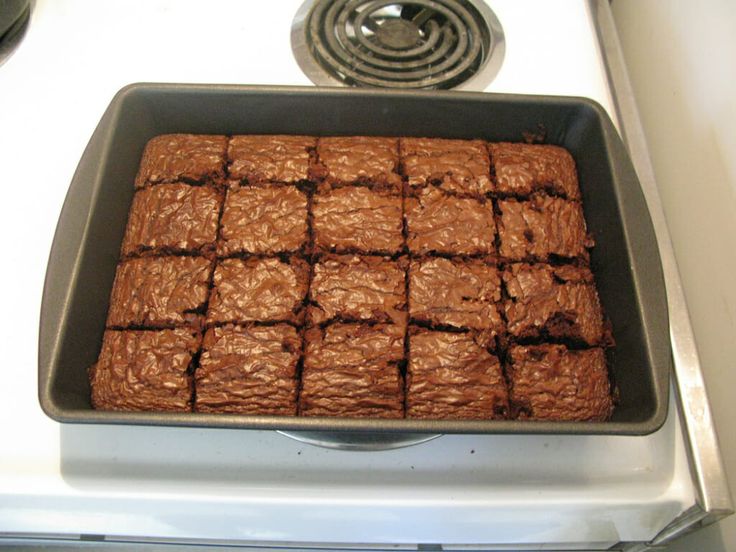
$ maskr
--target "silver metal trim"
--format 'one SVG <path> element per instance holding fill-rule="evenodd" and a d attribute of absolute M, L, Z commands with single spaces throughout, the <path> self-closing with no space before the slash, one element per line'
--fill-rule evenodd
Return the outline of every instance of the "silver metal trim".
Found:
<path fill-rule="evenodd" d="M 661 545 L 691 530 L 708 525 L 734 512 L 734 507 L 721 457 L 717 436 L 713 421 L 685 296 L 680 277 L 642 125 L 611 10 L 608 0 L 589 0 L 592 15 L 599 39 L 623 139 L 629 150 L 645 196 L 657 237 L 666 285 L 677 404 L 683 423 L 691 470 L 697 495 L 696 511 L 689 510 L 666 527 L 650 544 Z"/>
<path fill-rule="evenodd" d="M 505 55 L 505 37 L 500 21 L 492 10 L 485 2 L 476 0 L 465 0 L 477 10 L 488 26 L 491 37 L 491 51 L 480 70 L 472 77 L 451 90 L 484 91 L 500 71 Z M 298 65 L 311 82 L 319 86 L 334 86 L 347 87 L 347 84 L 331 76 L 319 65 L 311 54 L 309 45 L 306 40 L 305 29 L 307 19 L 314 0 L 305 0 L 296 13 L 292 22 L 291 33 L 291 44 L 293 53 Z"/>
<path fill-rule="evenodd" d="M 400 433 L 343 432 L 297 431 L 286 431 L 278 430 L 277 433 L 306 444 L 332 449 L 355 451 L 376 451 L 396 449 L 421 444 L 442 436 L 442 434 Z"/>

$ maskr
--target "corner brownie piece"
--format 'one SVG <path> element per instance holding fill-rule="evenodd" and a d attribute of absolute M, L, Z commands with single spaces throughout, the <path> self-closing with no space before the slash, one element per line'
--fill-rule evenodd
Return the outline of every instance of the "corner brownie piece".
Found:
<path fill-rule="evenodd" d="M 501 213 L 499 218 L 500 256 L 512 261 L 536 261 L 545 262 L 558 257 L 569 259 L 577 258 L 587 261 L 589 257 L 588 250 L 595 244 L 587 232 L 583 211 L 580 203 L 546 195 L 534 195 L 528 201 L 506 200 L 498 200 L 498 206 Z"/>
<path fill-rule="evenodd" d="M 337 185 L 352 184 L 363 184 L 390 189 L 400 192 L 401 186 L 401 178 L 398 173 L 398 138 L 358 136 L 330 137 L 319 138 L 317 145 L 318 164 L 312 172 L 315 178 L 324 179 L 329 183 Z"/>
<path fill-rule="evenodd" d="M 406 320 L 405 260 L 394 261 L 383 257 L 328 255 L 314 265 L 312 282 L 310 290 L 310 308 L 308 312 L 308 320 L 310 324 L 322 324 L 334 320 L 346 322 L 368 321 L 377 322 L 391 322 L 404 325 Z"/>
<path fill-rule="evenodd" d="M 221 219 L 220 236 L 217 249 L 220 256 L 226 256 L 242 253 L 262 254 L 291 253 L 303 250 L 306 245 L 308 237 L 308 200 L 306 195 L 295 186 L 269 186 L 234 188 L 228 190 Z"/>
<path fill-rule="evenodd" d="M 136 258 L 124 261 L 118 265 L 111 295 L 107 323 L 108 328 L 158 328 L 179 326 L 191 324 L 198 325 L 203 317 L 208 294 L 208 288 L 213 264 L 204 257 L 170 257 L 148 257 Z"/>
<path fill-rule="evenodd" d="M 502 194 L 526 197 L 537 191 L 544 191 L 571 199 L 577 199 L 581 197 L 575 163 L 567 149 L 552 145 L 534 145 L 518 143 L 489 143 L 489 149 L 494 170 L 497 191 Z"/>
<path fill-rule="evenodd" d="M 490 200 L 481 200 L 473 198 L 462 198 L 450 196 L 433 187 L 424 189 L 415 196 L 405 198 L 405 214 L 408 230 L 408 246 L 410 251 L 417 254 L 436 253 L 456 255 L 495 254 L 494 244 L 496 229 L 493 214 L 493 209 Z"/>
<path fill-rule="evenodd" d="M 511 403 L 514 408 L 519 410 L 518 419 L 560 421 L 605 421 L 610 417 L 614 409 L 604 351 L 599 348 L 583 350 L 568 350 L 565 346 L 546 344 L 533 346 L 514 346 L 509 349 L 507 370 Z"/>
<path fill-rule="evenodd" d="M 401 138 L 400 143 L 401 163 L 403 174 L 408 177 L 408 184 L 412 187 L 421 187 L 432 184 L 446 191 L 477 196 L 481 196 L 494 190 L 490 175 L 490 164 L 488 152 L 484 142 L 480 140 L 464 140 L 429 138 Z"/>
<path fill-rule="evenodd" d="M 279 324 L 272 326 L 238 326 L 230 325 L 209 329 L 205 335 L 199 365 L 194 374 L 196 391 L 195 412 L 220 412 L 259 415 L 296 415 L 296 368 L 301 349 L 301 341 L 294 327 L 286 324 Z"/>
<path fill-rule="evenodd" d="M 392 418 L 403 418 L 403 384 L 399 368 L 404 352 L 404 328 L 394 325 L 333 324 L 324 329 L 314 328 L 306 332 L 306 345 L 300 397 L 300 413 L 305 416 L 326 416 Z"/>
<path fill-rule="evenodd" d="M 122 247 L 122 256 L 147 253 L 162 254 L 189 252 L 206 253 L 214 250 L 217 234 L 218 221 L 222 199 L 221 191 L 208 187 L 197 187 L 179 183 L 172 183 L 144 188 L 135 193 L 130 211 Z"/>
<path fill-rule="evenodd" d="M 447 419 L 492 419 L 505 418 L 508 410 L 508 398 L 506 385 L 499 360 L 475 341 L 472 334 L 442 332 L 413 329 L 409 337 L 409 356 L 407 372 L 406 401 L 406 414 L 408 418 Z"/>
<path fill-rule="evenodd" d="M 91 401 L 94 408 L 102 410 L 135 411 L 191 411 L 192 385 L 190 367 L 202 337 L 195 331 L 181 328 L 172 330 L 145 331 L 137 330 L 105 330 L 102 346 L 97 363 L 90 368 Z"/>
<path fill-rule="evenodd" d="M 489 345 L 493 338 L 504 330 L 504 323 L 499 312 L 498 306 L 501 300 L 501 281 L 498 270 L 491 263 L 481 260 L 469 259 L 426 258 L 422 260 L 412 260 L 409 270 L 409 312 L 412 321 L 436 327 L 448 326 L 460 329 L 471 329 L 483 332 Z"/>
<path fill-rule="evenodd" d="M 510 335 L 517 339 L 540 338 L 567 339 L 582 342 L 588 345 L 600 345 L 604 337 L 604 326 L 600 303 L 593 279 L 593 275 L 589 269 L 566 265 L 561 266 L 518 264 L 512 264 L 503 271 L 503 279 L 508 296 L 504 308 Z"/>
<path fill-rule="evenodd" d="M 325 191 L 314 195 L 312 207 L 314 240 L 317 249 L 328 252 L 347 253 L 357 252 L 361 253 L 392 254 L 399 252 L 403 248 L 402 221 L 402 200 L 400 196 L 383 191 L 360 187 L 345 187 Z"/>
<path fill-rule="evenodd" d="M 195 183 L 220 180 L 225 176 L 225 157 L 227 145 L 227 137 L 217 135 L 167 134 L 155 137 L 148 142 L 145 148 L 135 183 L 136 188 L 151 184 L 180 181 Z"/>
<path fill-rule="evenodd" d="M 229 171 L 230 177 L 251 184 L 263 182 L 295 183 L 307 180 L 311 156 L 316 144 L 316 138 L 307 136 L 287 135 L 236 135 L 231 138 L 228 149 Z"/>
<path fill-rule="evenodd" d="M 307 292 L 309 268 L 305 261 L 295 258 L 285 262 L 277 258 L 253 258 L 245 260 L 234 258 L 221 261 L 216 265 L 207 315 L 207 324 L 257 322 L 286 322 L 299 323 L 303 317 L 303 302 Z"/>

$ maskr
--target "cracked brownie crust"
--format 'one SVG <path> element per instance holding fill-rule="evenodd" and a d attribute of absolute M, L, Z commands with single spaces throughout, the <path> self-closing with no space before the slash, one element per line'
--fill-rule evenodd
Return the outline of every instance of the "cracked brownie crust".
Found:
<path fill-rule="evenodd" d="M 228 150 L 229 172 L 230 177 L 248 184 L 256 184 L 266 182 L 289 183 L 295 183 L 307 180 L 313 151 L 316 146 L 316 138 L 305 136 L 273 135 L 240 135 L 230 138 Z"/>
<path fill-rule="evenodd" d="M 325 329 L 315 328 L 307 332 L 300 404 L 300 414 L 307 416 L 331 416 L 397 418 L 403 417 L 403 384 L 399 368 L 404 352 L 404 328 L 394 325 L 333 324 Z"/>
<path fill-rule="evenodd" d="M 617 392 L 609 382 L 605 350 L 614 344 L 595 285 L 588 252 L 594 243 L 586 228 L 575 162 L 569 152 L 557 146 L 485 142 L 481 140 L 411 137 L 169 134 L 153 138 L 146 146 L 134 185 L 135 190 L 118 262 L 100 355 L 89 373 L 94 408 L 114 410 L 172 410 L 251 415 L 466 420 L 522 419 L 599 421 L 610 418 Z"/>
<path fill-rule="evenodd" d="M 195 410 L 202 412 L 221 412 L 247 414 L 292 416 L 296 414 L 296 391 L 297 385 L 296 372 L 301 350 L 301 340 L 294 327 L 283 323 L 272 326 L 247 326 L 229 325 L 209 329 L 204 337 L 201 357 L 195 374 L 196 392 Z"/>
<path fill-rule="evenodd" d="M 473 339 L 472 334 L 416 330 L 410 334 L 409 355 L 407 374 L 407 417 L 435 419 L 482 419 L 505 418 L 508 407 L 508 395 L 499 359 L 490 353 Z"/>
<path fill-rule="evenodd" d="M 196 332 L 184 329 L 158 331 L 106 330 L 103 336 L 102 348 L 97 362 L 90 370 L 91 400 L 94 408 L 106 410 L 141 411 L 191 411 L 192 382 L 189 371 L 202 337 Z"/>
<path fill-rule="evenodd" d="M 235 258 L 219 261 L 215 270 L 207 317 L 208 325 L 225 323 L 262 322 L 284 322 L 299 323 L 303 317 L 303 302 L 307 292 L 309 268 L 303 260 L 293 258 L 288 263 L 276 258 L 253 258 L 244 260 Z"/>
<path fill-rule="evenodd" d="M 176 183 L 147 187 L 138 191 L 134 196 L 122 248 L 122 256 L 146 254 L 189 253 L 209 253 L 214 249 L 217 236 L 218 222 L 222 200 L 222 193 L 214 188 Z"/>
<path fill-rule="evenodd" d="M 403 172 L 410 187 L 423 187 L 431 184 L 445 191 L 466 195 L 482 196 L 493 191 L 494 187 L 490 175 L 490 164 L 488 152 L 484 142 L 480 140 L 456 140 L 429 138 L 402 138 L 400 142 Z"/>
<path fill-rule="evenodd" d="M 605 356 L 603 349 L 569 350 L 563 345 L 546 344 L 531 346 L 515 346 L 510 348 L 507 369 L 509 377 L 510 399 L 514 408 L 518 410 L 519 419 L 570 421 L 602 421 L 609 418 L 613 410 L 613 403 Z"/>
<path fill-rule="evenodd" d="M 228 140 L 226 136 L 213 135 L 169 134 L 155 137 L 147 143 L 135 182 L 137 188 L 150 184 L 183 181 L 192 183 L 219 182 L 225 176 L 225 157 Z"/>
<path fill-rule="evenodd" d="M 291 253 L 306 249 L 308 238 L 308 196 L 294 186 L 270 186 L 233 188 L 228 190 L 223 210 L 220 226 L 220 236 L 217 249 L 220 256 L 228 256 L 245 253 L 262 254 Z"/>
<path fill-rule="evenodd" d="M 313 222 L 315 246 L 318 250 L 337 253 L 352 252 L 387 254 L 391 255 L 401 251 L 404 241 L 402 233 L 402 201 L 400 196 L 363 187 L 344 187 L 316 194 L 313 200 Z"/>

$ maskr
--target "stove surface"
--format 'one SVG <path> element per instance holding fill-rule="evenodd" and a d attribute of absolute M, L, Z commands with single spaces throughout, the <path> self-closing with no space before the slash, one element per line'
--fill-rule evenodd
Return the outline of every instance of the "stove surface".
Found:
<path fill-rule="evenodd" d="M 300 0 L 256 5 L 235 0 L 202 2 L 174 0 L 89 2 L 78 0 L 36 1 L 27 35 L 16 52 L 0 69 L 0 164 L 4 170 L 6 208 L 0 223 L 6 240 L 2 277 L 6 312 L 1 328 L 5 364 L 0 404 L 0 534 L 103 535 L 140 539 L 207 541 L 415 543 L 564 543 L 605 547 L 622 540 L 648 540 L 694 500 L 680 424 L 672 404 L 666 426 L 649 437 L 508 436 L 445 436 L 412 448 L 370 453 L 327 450 L 301 444 L 274 432 L 56 424 L 42 413 L 36 397 L 38 319 L 46 262 L 58 215 L 79 157 L 113 93 L 128 83 L 139 81 L 311 85 L 292 55 L 289 35 Z M 586 96 L 597 100 L 612 114 L 612 103 L 586 1 L 500 0 L 489 3 L 503 25 L 506 44 L 504 64 L 486 91 Z"/>

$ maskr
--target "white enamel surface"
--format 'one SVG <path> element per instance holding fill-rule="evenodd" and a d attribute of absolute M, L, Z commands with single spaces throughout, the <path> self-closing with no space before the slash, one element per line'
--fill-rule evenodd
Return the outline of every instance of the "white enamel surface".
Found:
<path fill-rule="evenodd" d="M 234 1 L 37 1 L 28 34 L 18 51 L 0 69 L 0 163 L 3 185 L 3 269 L 0 273 L 5 312 L 0 322 L 3 356 L 3 382 L 0 386 L 0 533 L 103 534 L 137 537 L 274 541 L 448 543 L 599 543 L 648 539 L 694 501 L 679 424 L 672 408 L 665 428 L 647 438 L 621 437 L 448 436 L 420 446 L 388 452 L 364 453 L 329 451 L 300 444 L 272 432 L 67 425 L 58 425 L 43 414 L 36 399 L 38 319 L 46 262 L 60 208 L 81 153 L 111 97 L 125 84 L 142 81 L 310 85 L 292 58 L 289 40 L 291 19 L 301 2 L 261 3 Z M 610 109 L 610 101 L 585 1 L 492 1 L 506 35 L 506 60 L 490 91 L 589 96 Z M 552 37 L 544 33 L 560 24 Z"/>

